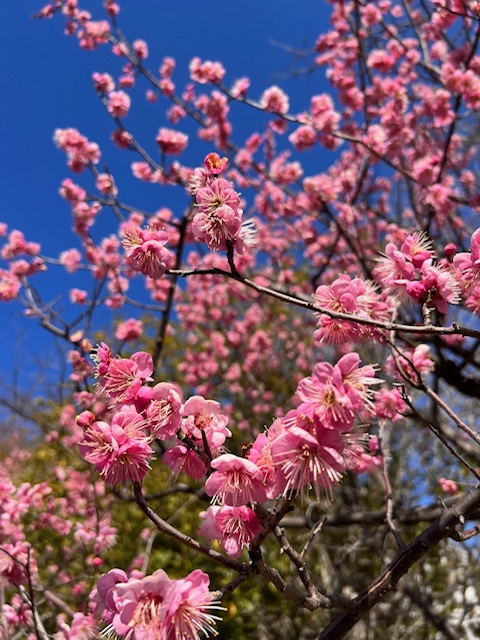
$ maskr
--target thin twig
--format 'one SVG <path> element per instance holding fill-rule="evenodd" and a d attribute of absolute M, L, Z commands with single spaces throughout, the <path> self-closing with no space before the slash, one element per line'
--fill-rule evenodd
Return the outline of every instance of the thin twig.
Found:
<path fill-rule="evenodd" d="M 201 275 L 217 275 L 236 280 L 247 287 L 295 306 L 326 315 L 331 318 L 345 320 L 359 324 L 393 331 L 423 335 L 459 335 L 480 338 L 480 331 L 454 323 L 450 326 L 424 325 L 409 325 L 360 317 L 353 314 L 338 312 L 323 308 L 305 299 L 268 287 L 261 285 L 250 279 L 213 266 L 205 269 L 171 269 L 167 271 L 168 275 L 186 277 Z"/>

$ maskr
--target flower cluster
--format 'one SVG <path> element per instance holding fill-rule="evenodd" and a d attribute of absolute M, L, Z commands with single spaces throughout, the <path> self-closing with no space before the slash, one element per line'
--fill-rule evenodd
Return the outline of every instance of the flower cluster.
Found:
<path fill-rule="evenodd" d="M 285 417 L 275 421 L 267 433 L 258 437 L 249 454 L 249 460 L 255 460 L 261 473 L 267 497 L 272 498 L 280 495 L 291 496 L 297 493 L 304 495 L 312 488 L 318 499 L 322 492 L 330 493 L 348 468 L 357 469 L 360 459 L 364 470 L 362 442 L 369 439 L 352 432 L 356 416 L 372 413 L 373 385 L 378 384 L 373 366 L 360 367 L 359 355 L 353 353 L 344 356 L 334 365 L 322 362 L 316 365 L 311 376 L 301 380 L 297 388 L 297 396 L 301 403 L 297 408 L 287 413 Z"/>
<path fill-rule="evenodd" d="M 132 640 L 144 640 L 158 638 L 169 640 L 193 640 L 215 633 L 214 624 L 219 618 L 211 612 L 221 609 L 209 590 L 209 577 L 200 570 L 195 570 L 183 579 L 171 580 L 163 570 L 157 570 L 151 575 L 145 577 L 137 572 L 129 577 L 121 569 L 113 569 L 99 578 L 97 587 L 100 604 L 103 609 L 102 618 L 107 625 L 104 634 L 113 632 L 121 638 Z"/>
<path fill-rule="evenodd" d="M 174 477 L 183 471 L 198 481 L 205 476 L 207 469 L 202 453 L 205 449 L 212 455 L 219 455 L 225 439 L 232 434 L 227 427 L 228 417 L 222 413 L 218 403 L 199 396 L 193 396 L 184 402 L 179 388 L 172 383 L 162 382 L 152 387 L 148 383 L 152 382 L 153 364 L 152 357 L 144 352 L 136 352 L 129 358 L 114 358 L 106 344 L 102 343 L 97 347 L 94 357 L 96 364 L 96 373 L 100 383 L 100 392 L 110 408 L 109 415 L 99 420 L 89 410 L 78 415 L 77 422 L 84 430 L 84 436 L 80 443 L 80 453 L 88 462 L 92 463 L 108 484 L 114 485 L 127 481 L 141 482 L 146 473 L 154 453 L 151 444 L 154 440 L 173 440 L 162 459 L 171 469 Z"/>
<path fill-rule="evenodd" d="M 153 359 L 145 352 L 134 353 L 130 358 L 114 358 L 106 344 L 101 343 L 95 352 L 96 370 L 108 415 L 98 419 L 88 410 L 77 416 L 77 423 L 85 431 L 79 445 L 82 456 L 94 465 L 107 484 L 114 485 L 127 481 L 142 482 L 154 453 L 151 445 L 154 440 L 164 441 L 166 448 L 163 459 L 175 478 L 182 471 L 198 482 L 206 477 L 205 491 L 212 499 L 212 505 L 202 514 L 204 521 L 199 531 L 207 537 L 220 540 L 226 552 L 237 558 L 262 530 L 262 524 L 254 506 L 280 496 L 290 497 L 313 488 L 318 498 L 322 490 L 330 492 L 348 468 L 365 470 L 367 466 L 362 443 L 369 440 L 352 432 L 356 417 L 372 413 L 373 385 L 378 384 L 373 366 L 361 366 L 358 354 L 346 354 L 334 365 L 323 362 L 316 365 L 311 376 L 300 380 L 297 390 L 298 408 L 275 421 L 267 433 L 259 435 L 245 457 L 226 452 L 225 441 L 232 435 L 227 425 L 229 420 L 217 402 L 195 395 L 184 401 L 180 390 L 174 383 L 162 382 L 152 386 Z"/>
<path fill-rule="evenodd" d="M 439 312 L 443 314 L 447 312 L 449 304 L 456 304 L 459 300 L 459 285 L 454 273 L 447 265 L 439 263 L 435 258 L 435 253 L 428 238 L 425 234 L 415 232 L 410 234 L 404 230 L 400 249 L 392 242 L 387 243 L 383 257 L 379 258 L 375 273 L 377 279 L 383 286 L 385 291 L 395 294 L 402 300 L 413 300 L 432 308 L 436 307 Z"/>
<path fill-rule="evenodd" d="M 228 242 L 241 256 L 256 243 L 256 238 L 251 226 L 248 222 L 242 223 L 243 211 L 240 207 L 240 200 L 239 195 L 233 188 L 230 182 L 219 176 L 227 166 L 227 159 L 219 156 L 215 153 L 210 153 L 205 159 L 206 171 L 203 172 L 203 186 L 197 189 L 195 195 L 196 199 L 197 211 L 192 221 L 192 227 L 196 238 L 205 242 L 210 249 L 219 250 L 226 250 Z"/>
<path fill-rule="evenodd" d="M 158 230 L 142 229 L 137 226 L 130 225 L 123 229 L 123 239 L 122 244 L 125 250 L 127 263 L 136 271 L 152 278 L 159 278 L 165 273 L 172 258 L 171 253 L 164 247 L 168 240 L 168 234 L 162 230 Z"/>
<path fill-rule="evenodd" d="M 329 285 L 322 285 L 317 288 L 314 295 L 316 301 L 322 310 L 355 315 L 360 318 L 383 321 L 389 320 L 389 309 L 385 300 L 377 291 L 373 284 L 360 278 L 352 278 L 346 274 L 342 274 Z M 319 342 L 325 342 L 336 345 L 340 345 L 346 342 L 358 342 L 370 338 L 381 340 L 383 336 L 383 332 L 375 327 L 332 317 L 323 312 L 319 313 L 318 328 L 314 334 L 314 338 Z"/>
<path fill-rule="evenodd" d="M 57 129 L 54 134 L 54 141 L 58 147 L 64 151 L 67 155 L 69 168 L 76 173 L 82 173 L 85 167 L 91 164 L 97 164 L 101 156 L 99 148 L 97 144 L 89 141 L 86 137 L 80 134 L 77 129 L 70 128 L 66 129 Z"/>
<path fill-rule="evenodd" d="M 246 458 L 224 454 L 213 460 L 211 466 L 214 470 L 205 484 L 206 493 L 213 498 L 214 505 L 202 514 L 204 521 L 199 531 L 208 537 L 220 540 L 227 553 L 235 557 L 240 555 L 242 547 L 248 547 L 261 530 L 261 523 L 252 506 L 280 496 L 291 497 L 297 493 L 303 495 L 313 488 L 317 498 L 324 492 L 330 493 L 334 485 L 338 483 L 347 468 L 364 470 L 380 461 L 372 456 L 365 456 L 362 441 L 368 440 L 351 432 L 357 415 L 372 412 L 372 386 L 379 383 L 372 366 L 360 367 L 357 353 L 343 356 L 334 367 L 327 363 L 318 363 L 311 376 L 300 381 L 296 392 L 301 404 L 283 418 L 276 420 L 267 432 L 257 437 Z"/>
<path fill-rule="evenodd" d="M 457 253 L 453 258 L 453 263 L 462 291 L 466 298 L 466 307 L 476 313 L 480 313 L 480 227 L 472 234 L 470 243 L 471 251 Z"/>

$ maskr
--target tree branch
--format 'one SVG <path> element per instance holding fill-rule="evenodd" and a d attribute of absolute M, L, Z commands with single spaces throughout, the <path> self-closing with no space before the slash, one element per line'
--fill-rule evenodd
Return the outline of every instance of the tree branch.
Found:
<path fill-rule="evenodd" d="M 452 535 L 457 525 L 468 518 L 474 510 L 480 508 L 480 488 L 478 487 L 458 500 L 454 505 L 444 511 L 442 515 L 407 546 L 398 552 L 394 559 L 374 582 L 360 595 L 351 602 L 354 606 L 353 611 L 339 613 L 318 636 L 316 640 L 341 640 L 357 623 L 364 616 L 384 597 L 387 592 L 395 589 L 400 578 L 406 574 L 413 565 L 433 548 L 442 540 Z"/>

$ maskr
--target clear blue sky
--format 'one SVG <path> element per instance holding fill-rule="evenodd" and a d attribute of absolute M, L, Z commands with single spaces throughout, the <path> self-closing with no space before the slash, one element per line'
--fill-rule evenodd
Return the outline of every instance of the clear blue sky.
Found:
<path fill-rule="evenodd" d="M 55 148 L 51 137 L 56 127 L 75 127 L 102 146 L 105 161 L 116 176 L 127 175 L 131 157 L 122 156 L 107 142 L 112 126 L 91 87 L 92 71 L 118 72 L 120 62 L 113 58 L 106 47 L 96 52 L 81 52 L 76 39 L 63 35 L 63 18 L 44 21 L 31 20 L 31 15 L 44 5 L 43 0 L 19 0 L 4 3 L 0 25 L 0 85 L 2 89 L 0 136 L 2 143 L 0 170 L 2 189 L 0 220 L 25 232 L 28 239 L 41 242 L 43 254 L 56 257 L 63 248 L 77 246 L 71 230 L 71 216 L 68 205 L 57 196 L 60 183 L 69 174 L 63 154 Z M 320 73 L 288 80 L 294 69 L 304 65 L 272 41 L 298 48 L 311 48 L 318 34 L 327 28 L 328 5 L 323 0 L 222 0 L 162 2 L 158 0 L 123 0 L 119 22 L 129 39 L 142 38 L 149 43 L 151 67 L 156 71 L 163 57 L 169 54 L 177 60 L 176 83 L 182 87 L 187 78 L 188 63 L 193 56 L 222 61 L 227 70 L 226 84 L 245 74 L 252 79 L 251 96 L 256 98 L 272 83 L 280 84 L 289 93 L 292 111 L 300 111 L 308 106 L 309 96 L 326 90 Z M 47 358 L 48 341 L 36 321 L 23 318 L 20 305 L 2 303 L 0 307 L 0 341 L 3 355 L 0 371 L 5 380 L 10 380 L 11 363 L 15 360 L 24 374 L 35 369 L 34 360 Z M 160 125 L 164 125 L 165 102 L 149 105 L 143 99 L 127 124 L 134 124 L 137 136 L 154 150 L 153 138 Z M 125 200 L 153 211 L 161 206 L 175 206 L 164 193 L 130 182 Z M 73 279 L 67 282 L 64 273 L 59 270 L 35 280 L 47 300 L 77 285 Z M 251 120 L 255 115 L 246 108 L 235 135 L 240 143 L 252 129 Z M 102 0 L 79 3 L 98 17 L 103 17 Z M 195 164 L 196 147 L 192 144 L 184 161 Z M 204 147 L 199 146 L 199 158 L 203 157 Z"/>

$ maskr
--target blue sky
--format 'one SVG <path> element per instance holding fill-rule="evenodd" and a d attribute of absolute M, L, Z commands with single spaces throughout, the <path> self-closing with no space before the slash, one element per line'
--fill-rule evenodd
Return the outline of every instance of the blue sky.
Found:
<path fill-rule="evenodd" d="M 2 195 L 0 207 L 0 220 L 25 232 L 27 239 L 41 242 L 43 254 L 56 257 L 62 249 L 78 245 L 71 230 L 71 216 L 68 205 L 58 196 L 59 184 L 69 174 L 63 154 L 55 148 L 51 138 L 56 127 L 75 127 L 102 146 L 103 158 L 116 177 L 128 179 L 131 157 L 122 156 L 108 141 L 112 126 L 91 86 L 91 73 L 97 71 L 119 72 L 119 61 L 111 56 L 107 47 L 95 52 L 81 52 L 76 39 L 63 35 L 63 19 L 32 20 L 31 15 L 42 6 L 42 0 L 19 0 L 2 6 L 0 85 L 3 89 L 0 120 Z M 215 0 L 163 2 L 156 0 L 123 1 L 119 22 L 129 39 L 144 38 L 150 49 L 149 62 L 155 73 L 164 55 L 173 56 L 177 62 L 175 80 L 180 87 L 187 81 L 188 64 L 193 56 L 222 61 L 227 70 L 226 85 L 246 74 L 252 81 L 250 93 L 255 99 L 272 83 L 280 84 L 289 93 L 292 111 L 300 111 L 307 107 L 310 95 L 326 90 L 320 72 L 289 79 L 294 69 L 304 66 L 306 61 L 299 61 L 275 42 L 299 49 L 312 47 L 318 34 L 327 28 L 328 5 L 322 0 L 250 0 L 219 2 Z M 8 373 L 14 361 L 22 372 L 36 370 L 35 360 L 48 360 L 49 338 L 35 320 L 24 318 L 20 304 L 1 304 L 0 309 L 0 338 L 3 356 L 0 371 Z M 154 137 L 160 125 L 165 125 L 165 102 L 152 105 L 139 98 L 127 123 L 151 150 L 155 150 Z M 151 210 L 175 205 L 174 196 L 128 180 L 126 201 Z M 51 299 L 77 283 L 67 280 L 63 271 L 53 271 L 46 277 L 39 275 L 35 281 L 45 298 Z M 242 142 L 251 131 L 256 113 L 246 108 L 235 120 L 237 142 Z M 79 3 L 97 18 L 103 18 L 102 0 Z M 198 152 L 200 163 L 205 153 L 204 142 L 189 146 L 186 162 L 194 164 L 193 156 Z"/>

